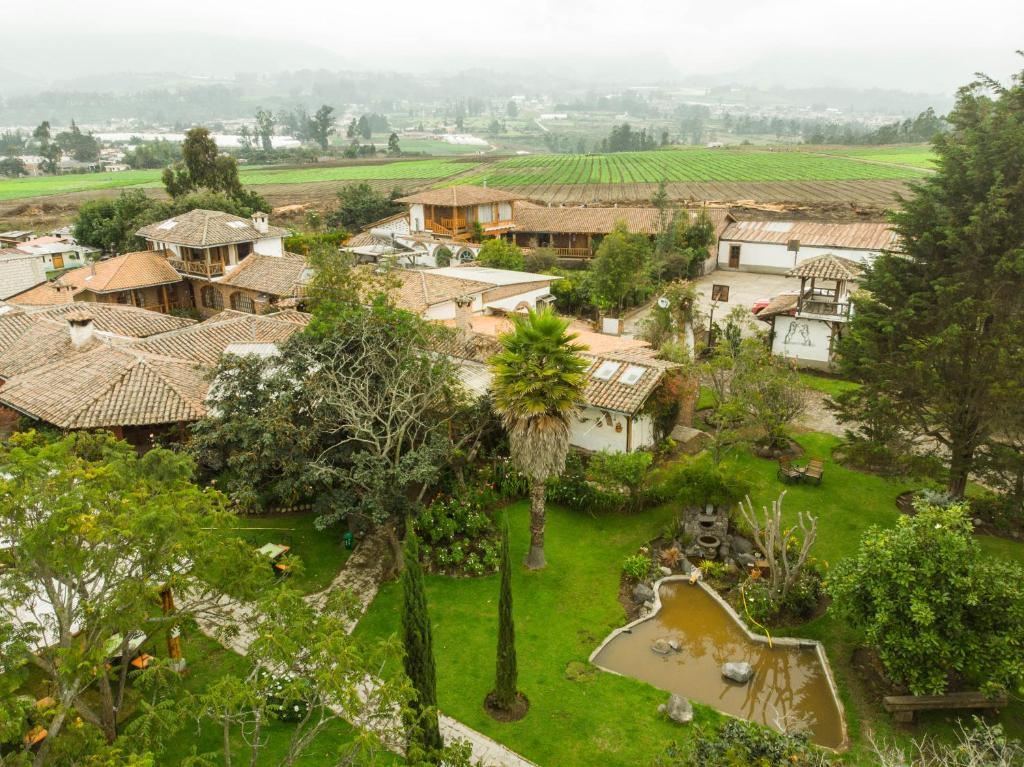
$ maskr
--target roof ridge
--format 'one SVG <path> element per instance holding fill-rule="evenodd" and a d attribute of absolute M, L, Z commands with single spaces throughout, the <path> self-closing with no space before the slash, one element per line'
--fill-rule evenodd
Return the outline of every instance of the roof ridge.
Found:
<path fill-rule="evenodd" d="M 79 420 L 80 415 L 86 410 L 94 406 L 96 402 L 124 380 L 125 376 L 139 363 L 138 355 L 130 355 L 136 358 L 134 362 L 130 361 L 120 375 L 115 377 L 106 387 L 98 391 L 93 397 L 86 399 L 80 408 L 72 411 L 71 423 L 76 424 Z M 129 350 L 109 344 L 104 344 L 88 351 L 89 355 L 103 350 L 107 351 L 111 350 L 128 352 Z M 25 372 L 36 375 L 46 366 L 41 366 Z M 58 359 L 57 364 L 63 361 Z"/>

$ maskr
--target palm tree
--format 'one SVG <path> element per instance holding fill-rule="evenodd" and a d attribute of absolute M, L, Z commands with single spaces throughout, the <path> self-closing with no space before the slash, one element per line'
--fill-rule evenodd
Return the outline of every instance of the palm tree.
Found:
<path fill-rule="evenodd" d="M 531 569 L 544 568 L 545 486 L 547 480 L 563 471 L 569 444 L 570 419 L 583 401 L 584 373 L 589 364 L 577 354 L 587 348 L 573 343 L 577 335 L 566 331 L 570 322 L 560 318 L 548 309 L 514 317 L 515 330 L 500 337 L 502 351 L 491 358 L 490 364 L 494 377 L 493 387 L 494 405 L 509 435 L 511 461 L 526 477 L 530 485 L 531 508 L 531 543 L 525 566 Z"/>

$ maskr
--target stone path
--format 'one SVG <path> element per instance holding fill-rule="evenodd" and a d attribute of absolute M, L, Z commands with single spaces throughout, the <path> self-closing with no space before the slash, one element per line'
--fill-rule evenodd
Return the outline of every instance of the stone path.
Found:
<path fill-rule="evenodd" d="M 329 594 L 340 589 L 347 589 L 357 596 L 359 606 L 358 614 L 346 624 L 346 631 L 351 634 L 358 624 L 358 620 L 365 612 L 376 596 L 390 555 L 387 543 L 383 537 L 374 535 L 363 540 L 330 585 L 322 591 L 307 596 L 306 601 L 319 609 L 325 605 Z M 447 743 L 460 739 L 471 745 L 473 762 L 488 767 L 537 767 L 537 765 L 492 739 L 449 716 L 439 713 L 440 732 Z M 200 627 L 205 633 L 216 638 L 238 654 L 245 655 L 254 638 L 249 632 L 242 630 L 226 639 L 218 637 L 217 626 L 200 622 Z M 252 606 L 234 602 L 225 596 L 222 606 L 235 617 L 237 626 L 247 626 L 246 616 L 251 614 Z M 368 676 L 366 696 L 370 694 L 375 681 Z M 400 750 L 400 744 L 391 743 L 390 747 Z"/>
<path fill-rule="evenodd" d="M 808 431 L 822 432 L 841 437 L 845 437 L 845 431 L 848 427 L 840 423 L 833 412 L 826 407 L 825 402 L 829 396 L 822 391 L 812 390 L 808 392 L 806 409 L 795 421 L 796 426 Z"/>

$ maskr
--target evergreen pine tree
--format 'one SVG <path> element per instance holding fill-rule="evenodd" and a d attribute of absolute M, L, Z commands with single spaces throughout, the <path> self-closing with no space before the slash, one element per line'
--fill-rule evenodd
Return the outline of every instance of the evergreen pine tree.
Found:
<path fill-rule="evenodd" d="M 512 710 L 518 697 L 517 683 L 518 675 L 514 633 L 513 604 L 511 586 L 511 566 L 508 525 L 506 520 L 503 525 L 500 555 L 500 580 L 499 613 L 496 671 L 496 687 L 489 697 L 492 707 L 507 711 Z"/>
<path fill-rule="evenodd" d="M 402 630 L 404 647 L 404 669 L 415 690 L 415 699 L 411 704 L 412 715 L 409 724 L 409 746 L 420 749 L 429 757 L 443 748 L 436 712 L 437 701 L 436 686 L 436 672 L 432 646 L 432 635 L 427 606 L 422 567 L 419 560 L 419 546 L 415 533 L 410 529 L 407 536 L 404 553 Z"/>

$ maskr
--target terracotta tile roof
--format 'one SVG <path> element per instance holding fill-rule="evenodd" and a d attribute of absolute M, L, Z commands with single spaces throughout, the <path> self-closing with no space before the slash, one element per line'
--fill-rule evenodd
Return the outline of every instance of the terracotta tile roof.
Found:
<path fill-rule="evenodd" d="M 894 247 L 896 240 L 895 232 L 885 223 L 830 223 L 803 221 L 739 221 L 729 225 L 720 236 L 724 240 L 777 244 L 785 244 L 792 240 L 799 240 L 802 247 L 829 247 L 868 250 L 880 250 Z"/>
<path fill-rule="evenodd" d="M 254 253 L 245 258 L 241 263 L 219 281 L 220 284 L 266 293 L 276 297 L 291 296 L 295 285 L 300 282 L 300 278 L 307 267 L 305 257 L 287 252 L 281 256 L 269 256 Z"/>
<path fill-rule="evenodd" d="M 801 262 L 795 268 L 788 272 L 788 276 L 792 277 L 834 280 L 857 280 L 863 273 L 863 267 L 858 262 L 830 254 L 824 254 Z"/>
<path fill-rule="evenodd" d="M 586 403 L 594 407 L 632 414 L 640 410 L 650 395 L 662 380 L 666 372 L 680 365 L 655 358 L 656 351 L 647 347 L 600 354 L 582 353 L 582 357 L 591 363 L 587 370 L 587 378 L 584 392 Z M 437 343 L 433 350 L 456 359 L 479 365 L 487 365 L 489 359 L 502 348 L 499 339 L 489 334 L 471 331 L 453 333 Z M 595 375 L 603 363 L 609 363 L 608 367 L 616 366 L 609 379 L 603 380 Z M 623 379 L 631 368 L 636 375 L 633 383 L 625 383 Z"/>
<path fill-rule="evenodd" d="M 408 234 L 409 230 L 408 219 L 408 213 L 404 211 L 371 223 L 365 226 L 362 231 L 354 235 L 344 242 L 345 247 L 364 247 L 376 244 L 379 241 L 370 234 L 370 229 L 379 228 L 393 230 L 398 234 Z"/>
<path fill-rule="evenodd" d="M 659 211 L 652 207 L 539 207 L 521 208 L 517 206 L 514 217 L 515 230 L 526 232 L 604 234 L 611 232 L 619 221 L 623 221 L 630 232 L 653 235 L 660 231 Z M 709 207 L 704 209 L 715 227 L 716 235 L 724 230 L 730 221 L 728 208 Z M 687 209 L 691 220 L 696 219 L 698 209 Z M 665 214 L 670 221 L 672 211 Z"/>
<path fill-rule="evenodd" d="M 759 311 L 755 316 L 759 319 L 766 320 L 774 316 L 784 314 L 794 313 L 798 302 L 798 295 L 794 293 L 784 293 L 772 298 L 766 306 Z"/>
<path fill-rule="evenodd" d="M 420 313 L 433 305 L 466 295 L 479 293 L 492 287 L 490 283 L 471 279 L 433 273 L 432 270 L 417 270 L 395 269 L 390 274 L 400 283 L 393 293 L 396 305 L 411 312 Z"/>
<path fill-rule="evenodd" d="M 600 355 L 582 354 L 585 359 L 592 360 L 592 364 L 588 370 L 585 391 L 585 399 L 589 405 L 632 415 L 639 411 L 668 371 L 677 368 L 678 364 L 656 359 L 652 356 L 636 356 L 628 354 L 606 354 Z M 611 373 L 611 377 L 606 380 L 597 373 L 604 368 Z"/>
<path fill-rule="evenodd" d="M 0 378 L 7 378 L 74 355 L 75 350 L 71 343 L 67 319 L 86 310 L 92 319 L 95 331 L 122 343 L 194 325 L 194 320 L 173 317 L 137 308 L 113 305 L 76 303 L 41 311 L 0 315 Z M 74 397 L 65 391 L 65 396 Z"/>
<path fill-rule="evenodd" d="M 126 338 L 141 339 L 181 329 L 197 324 L 195 320 L 166 314 L 130 306 L 92 302 L 76 302 L 71 304 L 33 312 L 29 315 L 35 318 L 45 318 L 58 321 L 63 325 L 66 321 L 66 315 L 74 311 L 85 310 L 91 315 L 96 330 Z"/>
<path fill-rule="evenodd" d="M 196 209 L 163 221 L 145 226 L 136 232 L 137 236 L 156 241 L 195 247 L 207 247 L 233 243 L 253 241 L 266 238 L 285 237 L 289 235 L 289 230 L 269 225 L 267 233 L 262 233 L 255 229 L 251 220 L 219 211 Z"/>
<path fill-rule="evenodd" d="M 204 371 L 191 362 L 142 353 L 133 348 L 97 342 L 71 355 L 8 379 L 0 392 L 0 399 L 10 407 L 65 429 L 150 425 L 191 421 L 202 417 L 207 386 Z"/>
<path fill-rule="evenodd" d="M 166 260 L 171 254 L 165 251 L 138 251 L 125 254 L 68 271 L 55 281 L 58 285 L 73 288 L 77 291 L 86 289 L 95 293 L 106 293 L 180 282 L 182 278 L 170 265 Z"/>
<path fill-rule="evenodd" d="M 0 377 L 8 379 L 0 389 L 0 402 L 62 428 L 90 428 L 165 424 L 196 420 L 204 415 L 208 370 L 229 345 L 239 343 L 280 343 L 303 328 L 309 317 L 293 310 L 260 316 L 227 310 L 200 324 L 140 309 L 100 304 L 79 305 L 0 317 Z M 124 313 L 150 315 L 152 322 L 174 322 L 179 327 L 144 340 L 104 336 L 100 324 L 111 320 L 111 315 Z M 72 346 L 66 318 L 84 313 L 94 317 L 97 333 L 82 346 Z M 133 318 L 132 324 L 146 323 Z"/>
<path fill-rule="evenodd" d="M 9 303 L 24 307 L 41 306 L 52 306 L 73 303 L 75 294 L 79 291 L 72 287 L 62 287 L 52 282 L 45 282 L 28 290 L 12 296 L 7 299 Z"/>
<path fill-rule="evenodd" d="M 292 310 L 287 310 L 273 314 L 257 315 L 229 310 L 225 310 L 202 322 L 176 332 L 166 333 L 139 343 L 134 347 L 142 351 L 187 360 L 210 366 L 214 365 L 228 345 L 236 343 L 282 343 L 300 330 L 308 322 L 309 316 Z"/>
<path fill-rule="evenodd" d="M 445 188 L 425 191 L 397 199 L 398 203 L 413 204 L 422 204 L 457 207 L 518 200 L 522 196 L 495 189 L 471 185 L 458 185 Z"/>

